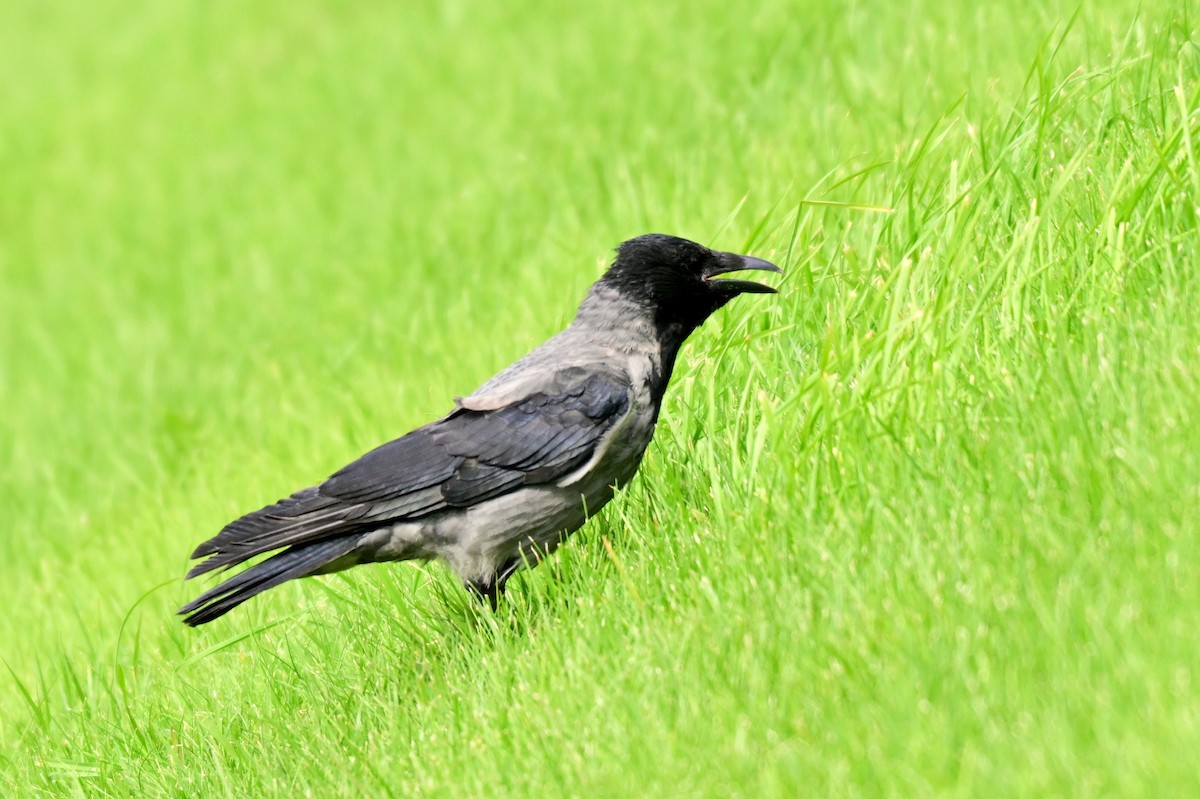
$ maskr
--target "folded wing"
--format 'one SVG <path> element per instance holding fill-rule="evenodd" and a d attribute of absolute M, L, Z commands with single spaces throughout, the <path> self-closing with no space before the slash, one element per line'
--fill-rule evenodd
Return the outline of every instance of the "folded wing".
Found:
<path fill-rule="evenodd" d="M 591 375 L 551 393 L 535 393 L 505 407 L 481 412 L 460 408 L 444 418 L 383 445 L 341 469 L 324 482 L 236 520 L 196 549 L 192 558 L 208 558 L 190 570 L 189 578 L 285 547 L 301 547 L 358 534 L 401 521 L 414 521 L 449 509 L 464 508 L 526 486 L 549 483 L 587 462 L 605 435 L 629 410 L 629 388 L 610 376 Z"/>

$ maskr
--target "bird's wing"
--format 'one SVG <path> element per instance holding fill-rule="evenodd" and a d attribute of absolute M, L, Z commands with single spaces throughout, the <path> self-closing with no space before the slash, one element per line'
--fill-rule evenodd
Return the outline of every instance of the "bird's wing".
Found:
<path fill-rule="evenodd" d="M 607 376 L 593 375 L 552 393 L 535 393 L 502 408 L 480 412 L 463 407 L 443 419 L 378 448 L 336 473 L 318 489 L 322 494 L 348 501 L 391 505 L 401 502 L 392 518 L 416 516 L 431 512 L 417 496 L 429 488 L 438 488 L 437 507 L 465 507 L 521 486 L 552 481 L 588 459 L 605 432 L 629 409 L 629 388 Z M 419 506 L 410 510 L 410 500 Z"/>
<path fill-rule="evenodd" d="M 445 417 L 375 449 L 340 470 L 323 483 L 232 522 L 193 553 L 193 558 L 209 558 L 192 569 L 189 577 L 233 564 L 272 550 L 370 530 L 399 521 L 414 520 L 445 509 L 464 508 L 525 486 L 549 483 L 588 462 L 607 433 L 630 409 L 629 387 L 616 377 L 594 374 L 583 378 L 577 375 L 546 393 L 532 393 L 504 407 L 481 411 L 461 407 Z"/>

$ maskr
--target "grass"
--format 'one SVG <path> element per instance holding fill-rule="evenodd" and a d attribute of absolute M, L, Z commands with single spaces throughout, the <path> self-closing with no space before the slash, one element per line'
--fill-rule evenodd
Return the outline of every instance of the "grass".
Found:
<path fill-rule="evenodd" d="M 795 796 L 1179 796 L 1200 794 L 1200 550 L 1199 50 L 1189 4 L 1123 3 L 764 3 L 733 16 L 726 3 L 578 5 L 218 3 L 6 3 L 0 14 L 0 253 L 0 600 L 0 793 L 6 796 Z M 189 550 L 230 518 L 322 477 L 362 451 L 425 421 L 563 324 L 620 239 L 654 230 L 774 258 L 786 267 L 778 298 L 745 297 L 713 319 L 686 347 L 651 451 L 635 484 L 546 565 L 519 578 L 495 617 L 476 611 L 441 567 L 382 566 L 284 586 L 206 629 L 187 630 L 171 615 L 197 588 L 180 582 Z"/>

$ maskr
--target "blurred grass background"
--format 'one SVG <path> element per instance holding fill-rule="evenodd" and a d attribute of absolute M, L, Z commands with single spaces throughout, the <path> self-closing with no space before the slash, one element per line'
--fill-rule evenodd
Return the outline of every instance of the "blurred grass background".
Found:
<path fill-rule="evenodd" d="M 1200 788 L 1194 753 L 1200 748 L 1198 511 L 1197 116 L 1200 64 L 1190 3 L 881 3 L 633 4 L 34 3 L 0 6 L 0 504 L 1 783 L 4 795 L 682 795 L 1194 795 Z M 179 583 L 189 550 L 231 518 L 320 478 L 359 453 L 424 421 L 564 324 L 621 239 L 656 230 L 773 258 L 787 270 L 778 298 L 745 298 L 715 317 L 685 349 L 655 443 L 637 482 L 549 564 L 519 579 L 496 618 L 480 616 L 440 567 L 382 566 L 284 587 L 202 631 L 185 630 L 171 614 L 196 588 Z"/>

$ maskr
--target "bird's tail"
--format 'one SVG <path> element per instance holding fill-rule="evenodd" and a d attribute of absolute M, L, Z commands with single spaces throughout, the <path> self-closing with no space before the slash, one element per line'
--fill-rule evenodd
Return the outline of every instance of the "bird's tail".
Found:
<path fill-rule="evenodd" d="M 218 618 L 252 597 L 289 580 L 313 574 L 351 552 L 357 546 L 358 536 L 347 536 L 292 547 L 265 560 L 214 587 L 180 609 L 178 614 L 185 615 L 184 623 L 194 627 Z"/>

